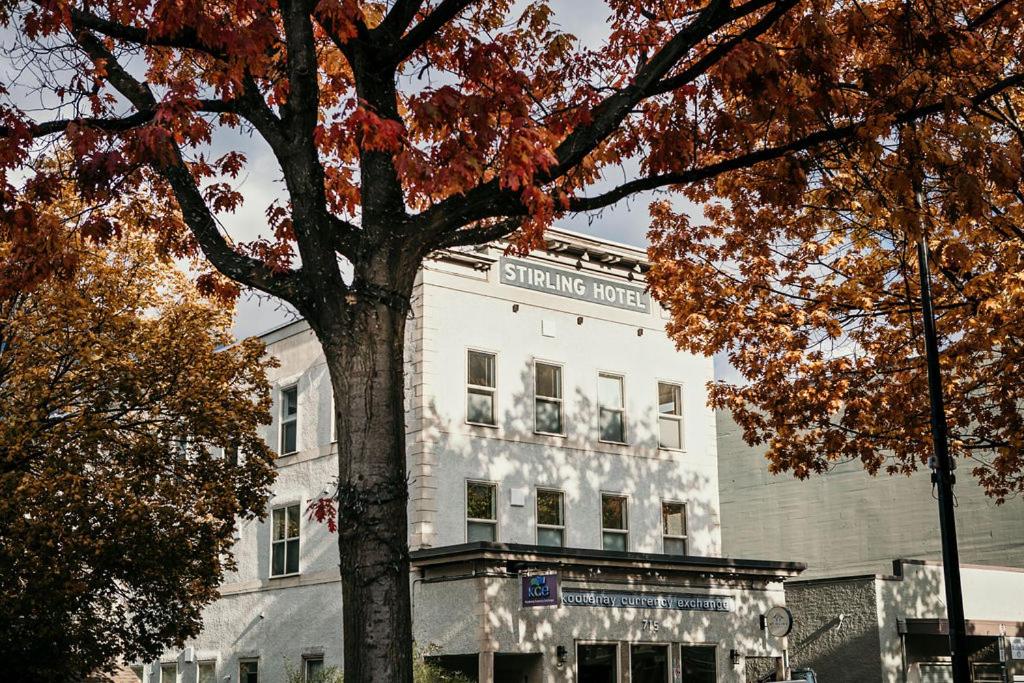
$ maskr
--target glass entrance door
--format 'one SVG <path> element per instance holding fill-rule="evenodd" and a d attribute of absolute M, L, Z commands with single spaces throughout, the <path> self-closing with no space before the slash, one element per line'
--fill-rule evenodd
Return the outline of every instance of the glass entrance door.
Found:
<path fill-rule="evenodd" d="M 597 644 L 577 644 L 577 683 L 617 683 L 618 645 L 609 643 L 601 643 Z"/>
<path fill-rule="evenodd" d="M 630 648 L 630 661 L 631 683 L 669 683 L 669 651 L 667 645 L 640 644 L 633 644 Z"/>

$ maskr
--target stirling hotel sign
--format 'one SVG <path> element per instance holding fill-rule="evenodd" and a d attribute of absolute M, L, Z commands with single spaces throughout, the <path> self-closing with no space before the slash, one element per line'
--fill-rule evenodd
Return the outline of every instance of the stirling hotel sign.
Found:
<path fill-rule="evenodd" d="M 504 284 L 637 312 L 646 313 L 650 312 L 650 295 L 640 287 L 616 283 L 600 278 L 527 262 L 522 260 L 502 257 L 500 261 L 500 281 Z"/>

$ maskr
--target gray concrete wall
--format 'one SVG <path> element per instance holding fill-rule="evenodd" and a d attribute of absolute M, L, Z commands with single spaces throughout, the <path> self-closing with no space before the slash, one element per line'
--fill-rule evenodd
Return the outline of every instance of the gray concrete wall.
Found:
<path fill-rule="evenodd" d="M 810 668 L 815 670 L 820 681 L 878 681 L 883 679 L 880 650 L 876 579 L 870 577 L 791 583 L 786 585 L 786 603 L 794 615 L 794 628 L 789 637 L 791 663 L 794 668 Z"/>
<path fill-rule="evenodd" d="M 889 573 L 894 558 L 941 559 L 937 505 L 932 497 L 929 473 L 923 470 L 911 477 L 882 475 L 870 477 L 858 463 L 839 465 L 829 473 L 801 481 L 788 474 L 770 475 L 762 448 L 751 448 L 744 443 L 739 429 L 727 412 L 717 412 L 718 454 L 723 546 L 725 555 L 799 561 L 809 565 L 804 578 L 848 574 Z M 966 464 L 959 474 L 957 520 L 961 561 L 971 563 L 1024 567 L 1024 500 L 1014 499 L 999 507 L 987 497 L 968 473 Z"/>

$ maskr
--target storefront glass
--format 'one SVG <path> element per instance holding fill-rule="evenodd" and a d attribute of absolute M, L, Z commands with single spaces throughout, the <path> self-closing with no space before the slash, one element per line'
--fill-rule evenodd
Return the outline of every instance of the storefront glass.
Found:
<path fill-rule="evenodd" d="M 664 645 L 635 644 L 630 647 L 631 652 L 630 663 L 631 683 L 667 683 L 669 679 L 669 664 L 668 647 Z"/>
<path fill-rule="evenodd" d="M 716 683 L 717 679 L 716 664 L 716 647 L 704 645 L 701 646 L 682 645 L 680 650 L 681 654 L 682 683 Z"/>
<path fill-rule="evenodd" d="M 577 683 L 616 683 L 617 679 L 616 671 L 617 667 L 617 644 L 578 644 L 577 649 Z"/>

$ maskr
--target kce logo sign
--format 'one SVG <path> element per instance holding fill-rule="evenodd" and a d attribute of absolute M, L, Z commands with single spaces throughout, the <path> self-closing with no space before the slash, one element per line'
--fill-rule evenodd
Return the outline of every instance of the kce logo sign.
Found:
<path fill-rule="evenodd" d="M 522 606 L 558 605 L 558 574 L 550 574 L 530 575 L 522 576 Z"/>

